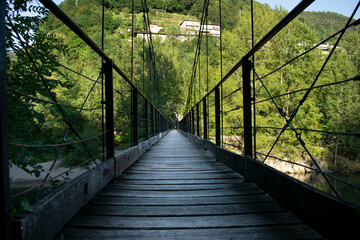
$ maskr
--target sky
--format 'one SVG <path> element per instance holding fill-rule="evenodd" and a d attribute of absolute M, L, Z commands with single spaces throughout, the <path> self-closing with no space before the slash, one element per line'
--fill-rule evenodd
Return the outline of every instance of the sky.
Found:
<path fill-rule="evenodd" d="M 357 0 L 316 0 L 305 10 L 308 11 L 325 11 L 336 12 L 346 16 L 349 18 L 356 6 L 359 1 Z M 257 2 L 264 3 L 268 4 L 271 8 L 275 8 L 275 6 L 281 6 L 285 8 L 286 10 L 290 11 L 300 2 L 302 1 L 298 0 L 256 0 Z M 357 20 L 360 16 L 360 8 L 355 16 Z"/>

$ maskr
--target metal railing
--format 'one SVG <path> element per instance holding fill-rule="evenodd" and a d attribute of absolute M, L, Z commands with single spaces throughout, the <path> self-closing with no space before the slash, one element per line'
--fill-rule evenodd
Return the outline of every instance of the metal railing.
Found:
<path fill-rule="evenodd" d="M 32 191 L 37 191 L 36 198 L 45 185 L 66 177 L 68 173 L 79 167 L 86 167 L 91 162 L 99 165 L 98 159 L 113 159 L 118 151 L 122 151 L 167 130 L 169 126 L 169 122 L 161 112 L 112 60 L 62 9 L 53 2 L 48 0 L 39 0 L 42 4 L 85 43 L 97 55 L 102 66 L 97 78 L 95 79 L 69 67 L 43 52 L 24 40 L 13 24 L 10 16 L 5 14 L 6 5 L 5 1 L 1 1 L 1 19 L 6 20 L 19 44 L 24 51 L 32 69 L 37 73 L 37 77 L 42 83 L 48 94 L 48 98 L 35 96 L 28 93 L 22 92 L 11 86 L 6 87 L 6 60 L 5 37 L 2 33 L 1 42 L 1 100 L 2 172 L 2 186 L 1 191 L 2 208 L 1 217 L 6 220 L 2 230 L 8 240 L 10 235 L 9 224 L 10 202 Z M 67 129 L 61 143 L 27 144 L 17 142 L 7 143 L 6 89 L 9 94 L 37 103 L 47 104 L 54 107 L 60 116 Z M 57 149 L 56 156 L 49 170 L 42 179 L 41 183 L 10 196 L 9 178 L 8 143 L 14 151 L 18 149 L 36 149 L 40 151 L 47 149 Z M 74 106 L 61 102 L 47 83 L 39 68 L 37 61 L 33 57 L 33 53 L 39 54 L 44 58 L 56 64 L 60 68 L 76 75 L 80 79 L 92 82 L 92 86 L 81 106 Z M 57 161 L 66 148 L 81 144 L 88 156 L 78 164 L 56 176 L 50 175 Z M 94 136 L 84 136 L 77 130 L 78 120 L 85 111 L 102 111 L 102 131 Z M 88 145 L 92 141 L 96 141 L 96 155 L 92 152 Z M 90 98 L 99 104 L 94 107 L 85 107 Z M 121 89 L 114 86 L 115 80 L 122 83 Z M 4 33 L 5 22 L 1 21 L 1 32 Z M 121 142 L 115 139 L 122 135 Z M 70 139 L 70 135 L 74 135 L 74 139 Z M 126 103 L 122 106 L 119 102 Z M 70 116 L 69 109 L 73 112 Z"/>
<path fill-rule="evenodd" d="M 194 103 L 186 111 L 183 118 L 179 123 L 179 128 L 184 131 L 211 141 L 218 146 L 249 156 L 266 163 L 267 158 L 299 166 L 309 171 L 320 173 L 332 190 L 333 195 L 342 198 L 334 186 L 334 181 L 338 181 L 358 190 L 360 186 L 342 179 L 324 171 L 301 136 L 301 132 L 309 132 L 325 134 L 337 134 L 352 137 L 359 137 L 360 133 L 337 132 L 318 129 L 309 129 L 295 126 L 294 120 L 299 110 L 308 97 L 312 90 L 356 81 L 360 80 L 359 76 L 337 82 L 315 85 L 346 30 L 359 24 L 359 20 L 354 21 L 353 18 L 360 4 L 358 4 L 343 29 L 340 30 L 319 43 L 302 51 L 295 57 L 268 73 L 260 77 L 256 70 L 254 61 L 256 54 L 260 54 L 275 37 L 281 31 L 311 4 L 314 0 L 303 0 L 291 11 L 242 57 L 220 81 L 198 101 L 193 98 L 189 89 L 188 103 Z M 318 46 L 328 41 L 338 35 L 333 47 L 328 55 L 324 57 L 324 62 L 309 87 L 275 95 L 268 90 L 265 78 L 274 74 L 278 71 L 311 52 L 316 50 Z M 297 143 L 310 159 L 314 167 L 309 166 L 272 155 L 273 150 L 283 133 L 289 131 L 293 132 Z M 260 115 L 256 108 L 259 104 L 271 101 L 275 109 L 274 114 L 279 114 L 286 124 L 282 127 L 268 126 L 256 126 L 256 116 Z M 292 113 L 286 114 L 277 102 L 280 97 L 291 96 L 297 93 L 305 93 Z M 261 130 L 282 130 L 275 136 L 268 137 L 268 141 L 274 141 L 269 150 L 265 151 L 257 149 L 257 136 Z M 267 98 L 257 99 L 260 88 L 265 91 Z"/>

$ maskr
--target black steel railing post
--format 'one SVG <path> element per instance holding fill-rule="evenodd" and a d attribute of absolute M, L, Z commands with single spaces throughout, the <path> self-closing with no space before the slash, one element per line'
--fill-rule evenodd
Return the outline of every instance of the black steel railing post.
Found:
<path fill-rule="evenodd" d="M 187 120 L 187 128 L 186 132 L 190 133 L 191 131 L 191 126 L 190 115 L 190 111 L 189 114 L 188 112 L 186 116 Z"/>
<path fill-rule="evenodd" d="M 180 130 L 187 132 L 188 126 L 187 116 L 186 114 L 183 120 L 181 120 L 182 124 L 181 125 L 183 129 Z"/>
<path fill-rule="evenodd" d="M 221 118 L 220 109 L 220 94 L 219 87 L 216 87 L 215 90 L 215 129 L 216 141 L 215 141 L 217 146 L 221 146 L 221 129 L 220 116 Z"/>
<path fill-rule="evenodd" d="M 159 111 L 157 110 L 155 110 L 156 122 L 156 134 L 159 134 L 160 131 L 159 126 Z"/>
<path fill-rule="evenodd" d="M 145 118 L 144 116 L 144 123 L 145 139 L 148 139 L 149 137 L 149 121 L 148 117 L 149 119 L 148 106 L 148 102 L 145 98 L 144 114 Z"/>
<path fill-rule="evenodd" d="M 154 107 L 154 134 L 157 135 L 158 131 L 157 126 L 158 122 L 157 124 L 157 111 Z"/>
<path fill-rule="evenodd" d="M 190 133 L 191 133 L 191 116 L 190 111 L 187 115 L 187 120 L 188 118 L 187 123 L 188 121 L 187 132 Z"/>
<path fill-rule="evenodd" d="M 160 112 L 158 112 L 158 116 L 159 126 L 159 134 L 161 132 L 162 128 L 161 126 L 162 122 L 161 116 Z"/>
<path fill-rule="evenodd" d="M 244 154 L 247 155 L 251 156 L 253 155 L 252 146 L 252 110 L 251 106 L 252 102 L 251 95 L 251 61 L 247 59 L 244 59 L 242 68 L 243 84 L 243 101 L 244 133 Z"/>
<path fill-rule="evenodd" d="M 187 116 L 188 120 L 188 131 L 186 132 L 191 133 L 191 112 L 189 112 Z"/>
<path fill-rule="evenodd" d="M 163 131 L 167 130 L 167 122 L 165 118 L 163 116 Z"/>
<path fill-rule="evenodd" d="M 207 111 L 207 99 L 205 96 L 203 99 L 203 127 L 204 131 L 203 135 L 204 134 L 203 138 L 206 139 L 208 139 L 208 135 L 207 114 L 208 116 Z"/>
<path fill-rule="evenodd" d="M 167 130 L 167 122 L 165 118 L 163 118 L 163 129 L 164 131 Z"/>
<path fill-rule="evenodd" d="M 162 132 L 162 116 L 160 112 L 159 113 L 159 133 Z"/>
<path fill-rule="evenodd" d="M 159 117 L 158 110 L 155 109 L 155 134 L 157 135 L 159 132 Z"/>
<path fill-rule="evenodd" d="M 190 133 L 191 131 L 191 126 L 190 122 L 191 124 L 190 117 L 190 111 L 189 114 L 188 112 L 186 116 L 187 120 L 187 127 L 186 132 Z"/>
<path fill-rule="evenodd" d="M 152 104 L 150 106 L 150 123 L 151 127 L 150 125 L 151 131 L 151 136 L 154 136 L 154 131 L 155 133 L 154 128 L 154 108 Z"/>
<path fill-rule="evenodd" d="M 197 134 L 195 135 L 200 136 L 200 121 L 199 106 L 199 102 L 196 106 L 196 119 L 197 123 L 196 127 L 198 128 L 196 130 Z"/>
<path fill-rule="evenodd" d="M 159 132 L 162 132 L 163 130 L 163 118 L 161 114 L 159 114 Z"/>
<path fill-rule="evenodd" d="M 154 119 L 154 135 L 157 135 L 157 111 L 155 107 L 154 108 L 154 117 L 153 115 Z"/>
<path fill-rule="evenodd" d="M 5 15 L 6 1 L 1 1 L 0 6 L 0 30 L 1 34 L 0 43 L 0 117 L 1 121 L 0 126 L 0 147 L 1 163 L 0 176 L 1 183 L 0 188 L 1 200 L 0 198 L 1 204 L 0 205 L 1 209 L 0 214 L 2 223 L 0 229 L 2 233 L 2 239 L 7 240 L 11 240 L 11 224 L 10 213 L 11 209 L 10 198 L 9 168 L 8 149 L 8 126 L 6 94 L 6 46 L 5 31 L 6 33 L 5 24 Z"/>
<path fill-rule="evenodd" d="M 164 117 L 162 116 L 161 115 L 162 121 L 162 132 L 165 131 L 166 127 L 166 122 Z"/>
<path fill-rule="evenodd" d="M 190 127 L 191 129 L 190 122 L 190 117 L 189 113 L 187 114 L 186 115 L 186 132 L 190 133 Z"/>
<path fill-rule="evenodd" d="M 113 95 L 113 63 L 111 59 L 110 61 L 106 61 L 104 64 L 105 84 L 105 103 L 106 109 L 105 113 L 106 113 L 105 117 L 106 137 L 106 143 L 107 159 L 114 158 L 115 154 L 114 132 L 114 116 Z"/>
<path fill-rule="evenodd" d="M 166 125 L 165 127 L 166 123 L 165 120 L 163 116 L 161 116 L 162 120 L 162 132 L 165 131 Z"/>
<path fill-rule="evenodd" d="M 138 105 L 137 94 L 137 90 L 136 88 L 132 88 L 131 91 L 131 100 L 132 98 L 131 107 L 131 140 L 132 146 L 136 146 L 138 143 Z"/>
<path fill-rule="evenodd" d="M 161 131 L 161 115 L 159 111 L 158 112 L 158 133 L 162 132 Z"/>
<path fill-rule="evenodd" d="M 191 130 L 191 134 L 195 135 L 195 125 L 194 112 L 194 108 L 192 108 L 191 111 L 191 128 L 192 126 Z"/>

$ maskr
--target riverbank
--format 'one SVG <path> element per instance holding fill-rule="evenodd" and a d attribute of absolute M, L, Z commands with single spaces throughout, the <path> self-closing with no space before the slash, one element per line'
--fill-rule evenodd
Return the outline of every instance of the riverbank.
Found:
<path fill-rule="evenodd" d="M 46 175 L 49 171 L 53 161 L 47 162 L 38 164 L 43 167 L 43 171 L 40 172 L 40 176 L 38 177 L 31 175 L 22 169 L 14 165 L 10 169 L 9 174 L 10 172 L 10 187 L 13 188 L 24 188 L 24 187 L 28 188 L 32 187 L 37 186 L 41 184 Z M 62 167 L 62 160 L 58 160 L 54 166 L 51 172 L 50 177 L 54 178 L 65 172 L 70 170 L 70 168 Z M 75 178 L 88 170 L 87 168 L 78 167 L 80 168 L 72 169 L 66 179 L 71 179 Z M 64 179 L 61 176 L 59 179 L 60 180 Z M 49 185 L 51 184 L 46 184 Z"/>
<path fill-rule="evenodd" d="M 296 164 L 278 160 L 274 159 L 267 159 L 265 163 L 270 166 L 284 173 L 294 174 L 296 173 L 300 174 L 302 173 L 312 172 L 314 171 L 310 169 L 316 169 L 316 166 L 314 162 L 309 159 L 304 161 L 300 161 Z M 330 171 L 328 163 L 324 161 L 321 161 L 317 160 L 319 165 L 323 171 L 328 172 Z"/>

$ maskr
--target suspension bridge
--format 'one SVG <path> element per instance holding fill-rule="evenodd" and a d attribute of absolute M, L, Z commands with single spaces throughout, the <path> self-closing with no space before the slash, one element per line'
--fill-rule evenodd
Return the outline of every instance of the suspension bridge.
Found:
<path fill-rule="evenodd" d="M 205 0 L 202 15 L 197 48 L 184 117 L 179 121 L 166 118 L 153 100 L 140 90 L 133 82 L 133 69 L 129 78 L 111 58 L 59 7 L 53 1 L 39 0 L 43 5 L 93 50 L 104 63 L 97 80 L 90 79 L 94 84 L 81 107 L 71 106 L 59 102 L 43 77 L 38 76 L 48 92 L 50 101 L 20 92 L 6 85 L 6 61 L 5 36 L 1 36 L 1 155 L 2 159 L 1 216 L 5 223 L 1 227 L 4 239 L 180 239 L 353 239 L 360 235 L 359 207 L 343 200 L 333 184 L 333 178 L 356 189 L 360 187 L 333 176 L 322 169 L 302 138 L 301 129 L 294 127 L 293 120 L 313 89 L 359 80 L 359 76 L 332 84 L 316 85 L 319 77 L 346 30 L 360 23 L 353 19 L 359 3 L 344 28 L 328 38 L 338 37 L 327 56 L 321 69 L 309 88 L 296 90 L 305 93 L 293 113 L 288 116 L 278 105 L 275 97 L 266 87 L 265 76 L 259 77 L 254 66 L 254 55 L 314 1 L 303 0 L 279 22 L 257 43 L 252 42 L 252 49 L 239 60 L 231 70 L 223 76 L 217 85 L 202 97 L 195 98 L 196 76 L 200 53 L 200 44 L 205 31 L 203 27 L 207 21 L 209 1 Z M 98 137 L 102 138 L 102 152 L 82 163 L 94 162 L 96 166 L 47 195 L 34 205 L 31 213 L 26 213 L 20 218 L 10 218 L 10 202 L 24 193 L 10 195 L 8 146 L 23 147 L 59 147 L 58 157 L 67 144 L 82 144 L 86 152 L 91 153 L 85 142 Z M 7 91 L 35 101 L 45 102 L 55 106 L 69 129 L 61 143 L 50 146 L 29 146 L 7 142 L 7 114 L 6 95 Z M 294 162 L 290 162 L 321 174 L 333 191 L 332 196 L 297 180 L 267 165 L 266 160 L 272 157 L 272 150 L 283 133 L 289 129 L 314 164 L 313 168 Z M 254 79 L 261 82 L 277 112 L 284 120 L 284 126 L 267 154 L 256 152 L 255 110 L 256 105 Z M 103 76 L 101 83 L 103 90 L 102 100 L 103 132 L 97 136 L 84 139 L 78 132 L 75 126 L 91 92 Z M 225 149 L 223 124 L 224 120 L 224 98 L 236 97 L 236 92 L 242 92 L 241 98 L 243 105 L 235 110 L 242 110 L 243 146 L 231 146 L 241 149 L 241 154 Z M 128 87 L 130 107 L 129 129 L 118 129 L 115 114 L 122 112 L 114 107 L 115 99 L 125 94 L 114 87 L 114 80 L 118 76 Z M 224 85 L 231 76 L 241 71 L 242 86 L 224 97 L 223 92 Z M 117 131 L 126 131 L 131 137 L 129 145 L 116 148 L 115 137 Z M 142 1 L 144 18 L 151 54 L 155 55 L 151 39 L 150 23 L 146 3 Z M 40 71 L 29 50 L 38 51 L 19 37 L 19 42 L 36 71 Z M 41 184 L 24 192 L 42 189 L 51 182 L 51 168 Z M 329 39 L 301 53 L 279 69 L 284 67 L 296 59 L 309 53 Z M 6 15 L 6 3 L 1 1 L 1 17 L 11 23 L 10 17 Z M 64 109 L 72 108 L 78 111 L 75 120 L 71 120 Z M 79 139 L 75 142 L 65 142 L 71 132 Z M 161 102 L 161 92 L 154 81 L 154 88 L 158 97 L 157 102 Z M 5 32 L 5 22 L 1 20 L 1 32 Z M 12 31 L 18 36 L 17 28 L 12 25 Z M 152 68 L 156 69 L 156 62 L 152 59 Z M 262 154 L 265 158 L 261 160 L 256 156 Z M 100 158 L 104 159 L 99 163 L 93 160 Z M 72 71 L 69 66 L 59 65 Z"/>

